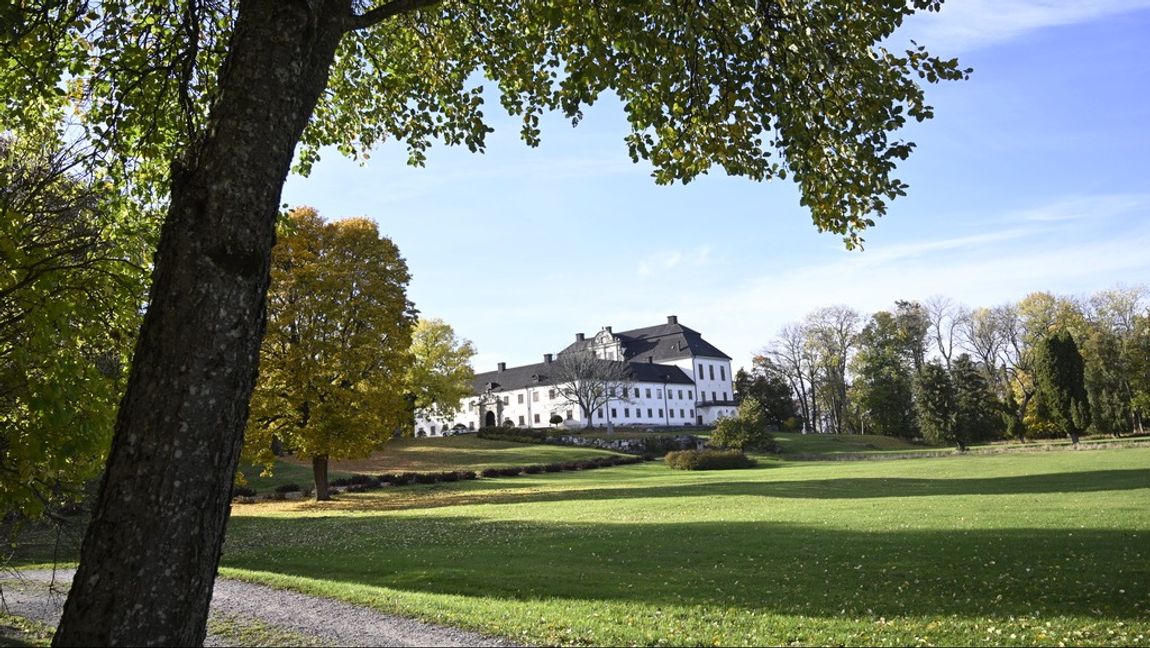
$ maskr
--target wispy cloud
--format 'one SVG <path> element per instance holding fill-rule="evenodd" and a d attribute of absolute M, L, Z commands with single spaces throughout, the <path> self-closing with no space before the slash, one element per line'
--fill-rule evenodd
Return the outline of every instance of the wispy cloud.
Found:
<path fill-rule="evenodd" d="M 653 276 L 662 271 L 669 271 L 679 268 L 697 268 L 708 264 L 711 259 L 712 248 L 708 245 L 704 245 L 691 250 L 676 250 L 664 251 L 651 254 L 640 262 L 637 270 L 639 275 L 645 277 Z"/>
<path fill-rule="evenodd" d="M 1009 40 L 1042 28 L 1088 22 L 1107 16 L 1143 9 L 1150 8 L 1150 0 L 953 0 L 945 3 L 941 12 L 921 14 L 908 23 L 908 33 L 938 52 L 955 53 Z"/>
<path fill-rule="evenodd" d="M 1014 212 L 1013 216 L 1020 220 L 1034 222 L 1057 222 L 1077 220 L 1101 220 L 1150 209 L 1150 194 L 1113 194 L 1111 195 L 1081 196 L 1067 198 L 1046 205 Z"/>

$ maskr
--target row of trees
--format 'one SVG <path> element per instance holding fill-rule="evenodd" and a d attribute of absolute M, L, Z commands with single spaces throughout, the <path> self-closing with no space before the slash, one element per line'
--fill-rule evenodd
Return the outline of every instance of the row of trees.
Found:
<path fill-rule="evenodd" d="M 765 403 L 776 402 L 774 423 L 810 432 L 837 433 L 869 433 L 958 443 L 1005 437 L 1044 437 L 1064 433 L 1122 434 L 1143 431 L 1143 420 L 1150 406 L 1150 294 L 1143 286 L 1103 290 L 1086 298 L 1062 297 L 1043 292 L 1033 293 L 1016 303 L 970 309 L 942 295 L 921 302 L 901 301 L 864 319 L 858 312 L 842 305 L 816 310 L 799 323 L 789 324 L 754 360 L 748 386 L 760 391 L 739 390 Z M 762 389 L 769 385 L 775 398 L 764 398 Z M 788 406 L 794 409 L 794 419 L 785 418 Z"/>

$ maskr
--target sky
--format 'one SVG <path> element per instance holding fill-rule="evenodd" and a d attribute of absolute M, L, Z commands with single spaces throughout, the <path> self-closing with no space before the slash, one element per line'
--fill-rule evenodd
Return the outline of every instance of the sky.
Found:
<path fill-rule="evenodd" d="M 975 70 L 970 80 L 926 87 L 936 118 L 903 131 L 919 147 L 895 174 L 911 187 L 864 236 L 864 251 L 847 251 L 838 235 L 817 233 L 790 180 L 758 183 L 713 172 L 687 185 L 656 186 L 649 165 L 631 163 L 623 139 L 628 129 L 618 102 L 600 101 L 576 129 L 557 115 L 543 120 L 543 145 L 532 150 L 519 140 L 517 121 L 499 115 L 495 101 L 488 109 L 494 129 L 484 155 L 441 146 L 430 151 L 426 168 L 407 167 L 402 147 L 385 143 L 364 166 L 328 152 L 308 177 L 290 177 L 283 194 L 285 204 L 313 206 L 327 218 L 367 215 L 398 245 L 413 274 L 408 295 L 424 317 L 441 317 L 478 348 L 472 365 L 478 371 L 535 362 L 567 345 L 578 331 L 591 335 L 607 325 L 622 330 L 658 324 L 673 314 L 743 366 L 787 324 L 820 307 L 843 304 L 866 314 L 893 307 L 895 300 L 945 295 L 969 306 L 990 306 L 1020 299 L 1033 291 L 1080 296 L 1119 285 L 1150 284 L 1150 0 L 948 0 L 940 13 L 912 17 L 891 42 L 914 40 Z"/>

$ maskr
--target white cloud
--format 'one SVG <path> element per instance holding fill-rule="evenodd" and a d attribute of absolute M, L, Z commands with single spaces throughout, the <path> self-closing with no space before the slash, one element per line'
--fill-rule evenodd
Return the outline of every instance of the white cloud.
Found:
<path fill-rule="evenodd" d="M 679 268 L 696 268 L 704 266 L 710 262 L 712 248 L 708 245 L 704 245 L 691 250 L 674 250 L 657 252 L 650 255 L 640 262 L 637 270 L 639 275 L 645 277 L 653 276 L 662 271 L 669 271 Z"/>
<path fill-rule="evenodd" d="M 909 21 L 905 32 L 937 52 L 951 54 L 1013 39 L 1032 31 L 1050 27 L 1088 22 L 1107 16 L 1143 9 L 1150 8 L 1150 0 L 949 0 L 939 13 L 922 13 Z"/>
<path fill-rule="evenodd" d="M 1076 220 L 1100 220 L 1131 213 L 1136 211 L 1150 209 L 1150 194 L 1116 194 L 1110 195 L 1072 197 L 1035 208 L 1017 211 L 1012 215 L 1021 220 L 1035 222 L 1056 222 Z"/>
<path fill-rule="evenodd" d="M 1047 290 L 1060 294 L 1090 293 L 1121 283 L 1146 283 L 1150 278 L 1150 200 L 1124 200 L 1122 196 L 1076 197 L 1052 205 L 1100 205 L 1100 211 L 1090 212 L 1067 208 L 1063 213 L 1049 206 L 1003 216 L 998 222 L 1009 222 L 1020 214 L 1081 214 L 1124 213 L 1128 216 L 1107 232 L 1097 232 L 1086 216 L 1035 220 L 1029 226 L 937 241 L 926 240 L 870 249 L 860 254 L 842 254 L 828 261 L 763 273 L 708 298 L 693 316 L 703 320 L 693 325 L 744 365 L 752 354 L 776 336 L 780 327 L 822 306 L 846 304 L 865 314 L 891 307 L 897 299 L 922 299 L 940 293 L 971 306 L 986 306 L 1016 300 L 1033 291 Z M 1130 205 L 1143 206 L 1139 214 Z"/>

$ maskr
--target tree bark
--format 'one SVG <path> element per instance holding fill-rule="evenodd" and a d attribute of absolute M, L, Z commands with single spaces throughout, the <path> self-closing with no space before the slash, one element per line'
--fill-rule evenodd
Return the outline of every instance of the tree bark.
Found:
<path fill-rule="evenodd" d="M 323 89 L 350 11 L 350 0 L 325 0 L 310 3 L 275 0 L 241 0 L 228 57 L 219 74 L 220 92 L 204 135 L 173 168 L 170 204 L 155 259 L 152 290 L 93 516 L 82 547 L 80 564 L 53 645 L 201 645 L 204 639 L 208 609 L 230 505 L 230 494 L 257 369 L 272 245 L 281 192 L 298 141 Z"/>
<path fill-rule="evenodd" d="M 312 457 L 312 462 L 315 490 L 316 501 L 326 501 L 331 499 L 328 476 L 328 470 L 329 456 L 325 454 L 323 455 L 316 455 Z"/>

